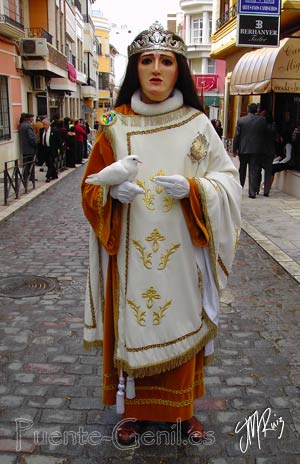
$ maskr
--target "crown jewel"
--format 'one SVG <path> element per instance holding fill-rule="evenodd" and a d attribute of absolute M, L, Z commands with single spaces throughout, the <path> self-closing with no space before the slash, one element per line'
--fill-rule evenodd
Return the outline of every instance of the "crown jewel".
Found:
<path fill-rule="evenodd" d="M 128 47 L 128 57 L 130 58 L 132 55 L 150 50 L 165 50 L 169 51 L 186 56 L 187 52 L 187 48 L 183 41 L 175 39 L 173 34 L 166 30 L 164 30 L 163 26 L 156 20 L 149 28 L 148 30 L 141 33 L 141 38 L 132 42 Z"/>

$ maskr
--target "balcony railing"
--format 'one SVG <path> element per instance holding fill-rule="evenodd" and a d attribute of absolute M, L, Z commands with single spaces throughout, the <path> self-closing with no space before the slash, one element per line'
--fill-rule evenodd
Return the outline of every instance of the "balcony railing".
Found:
<path fill-rule="evenodd" d="M 219 19 L 216 22 L 216 30 L 217 30 L 224 26 L 229 21 L 237 16 L 237 5 L 234 5 L 221 15 Z"/>
<path fill-rule="evenodd" d="M 23 26 L 24 22 L 23 13 L 21 8 L 18 9 L 14 8 L 13 9 L 11 5 L 4 4 L 4 10 L 3 8 L 4 15 L 13 21 L 18 24 L 22 24 Z M 16 5 L 15 5 L 16 7 L 18 6 Z"/>
<path fill-rule="evenodd" d="M 49 50 L 49 55 L 48 59 L 50 63 L 54 64 L 64 70 L 67 70 L 67 60 L 66 56 L 61 53 L 51 46 L 48 46 Z"/>
<path fill-rule="evenodd" d="M 81 4 L 80 0 L 75 0 L 75 2 L 74 3 L 76 8 L 81 12 Z"/>
<path fill-rule="evenodd" d="M 23 31 L 24 31 L 24 25 L 11 17 L 5 14 L 4 15 L 0 15 L 0 24 L 10 24 L 10 25 L 15 27 Z"/>
<path fill-rule="evenodd" d="M 91 15 L 83 15 L 83 21 L 86 23 L 90 24 L 90 26 L 91 26 L 94 31 L 95 29 L 95 27 L 91 17 L 89 16 Z"/>
<path fill-rule="evenodd" d="M 87 79 L 87 83 L 86 85 L 94 87 L 96 87 L 96 81 L 89 77 Z"/>
<path fill-rule="evenodd" d="M 42 28 L 26 28 L 25 31 L 27 37 L 34 38 L 46 38 L 47 42 L 50 44 L 52 44 L 52 36 L 49 32 Z"/>

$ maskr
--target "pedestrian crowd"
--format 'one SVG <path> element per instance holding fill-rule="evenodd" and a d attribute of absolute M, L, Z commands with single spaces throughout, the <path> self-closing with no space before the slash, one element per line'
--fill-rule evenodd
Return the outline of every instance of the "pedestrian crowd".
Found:
<path fill-rule="evenodd" d="M 57 113 L 51 121 L 47 116 L 37 116 L 35 119 L 33 114 L 29 113 L 22 113 L 19 123 L 19 128 L 21 149 L 23 164 L 23 178 L 26 185 L 30 180 L 34 186 L 35 180 L 35 165 L 39 166 L 40 170 L 43 171 L 46 165 L 46 183 L 58 178 L 58 171 L 68 168 L 75 168 L 77 164 L 83 164 L 83 160 L 88 158 L 91 147 L 88 137 L 90 130 L 88 122 L 82 119 L 72 119 L 68 117 L 62 118 Z"/>
<path fill-rule="evenodd" d="M 290 124 L 284 131 L 280 131 L 273 119 L 271 113 L 265 110 L 258 111 L 258 105 L 254 103 L 250 103 L 247 108 L 248 112 L 246 116 L 238 118 L 235 134 L 233 141 L 233 151 L 232 155 L 239 157 L 240 165 L 239 170 L 240 182 L 243 188 L 246 179 L 247 167 L 248 165 L 249 191 L 248 190 L 249 198 L 255 198 L 260 192 L 262 181 L 262 169 L 264 172 L 263 195 L 268 197 L 276 173 L 285 170 L 291 169 L 300 171 L 300 126 L 296 124 L 293 128 Z"/>

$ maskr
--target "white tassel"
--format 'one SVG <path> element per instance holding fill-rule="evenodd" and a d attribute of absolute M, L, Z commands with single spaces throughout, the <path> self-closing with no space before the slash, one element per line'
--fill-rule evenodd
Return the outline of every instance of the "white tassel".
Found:
<path fill-rule="evenodd" d="M 133 377 L 127 376 L 126 383 L 126 397 L 127 399 L 131 399 L 135 398 L 136 394 L 135 393 L 135 381 Z"/>
<path fill-rule="evenodd" d="M 125 412 L 124 397 L 124 391 L 125 387 L 123 373 L 122 369 L 121 368 L 120 373 L 119 379 L 118 390 L 116 396 L 116 411 L 118 414 L 122 414 Z"/>

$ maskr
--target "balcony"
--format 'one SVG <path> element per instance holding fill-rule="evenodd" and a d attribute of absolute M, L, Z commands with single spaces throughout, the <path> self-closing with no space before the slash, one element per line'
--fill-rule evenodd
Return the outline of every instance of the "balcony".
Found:
<path fill-rule="evenodd" d="M 234 6 L 230 8 L 220 16 L 220 17 L 216 22 L 216 29 L 217 31 L 221 28 L 232 19 L 236 17 L 237 15 L 237 5 L 234 5 Z"/>
<path fill-rule="evenodd" d="M 96 87 L 96 82 L 92 79 L 91 78 L 87 78 L 87 85 L 82 85 L 81 88 L 81 93 L 82 97 L 87 98 L 93 99 L 96 98 L 97 94 Z"/>
<path fill-rule="evenodd" d="M 11 39 L 19 39 L 24 37 L 24 30 L 23 19 L 17 12 L 4 8 L 4 14 L 0 14 L 0 34 Z"/>
<path fill-rule="evenodd" d="M 49 32 L 42 28 L 38 28 L 34 27 L 36 28 L 26 28 L 25 31 L 26 37 L 31 38 L 46 38 L 47 42 L 52 45 L 52 36 Z"/>
<path fill-rule="evenodd" d="M 236 44 L 237 34 L 237 20 L 238 16 L 237 5 L 235 4 L 220 16 L 216 23 L 216 30 L 211 36 L 212 44 L 211 52 L 210 54 L 211 58 L 225 60 L 229 55 L 233 55 L 238 52 L 242 53 L 242 47 L 238 47 Z M 280 38 L 284 38 L 293 34 L 299 30 L 299 22 L 300 0 L 295 0 L 292 2 L 289 0 L 283 0 L 281 4 L 280 25 Z M 249 51 L 244 48 L 245 52 Z"/>
<path fill-rule="evenodd" d="M 83 15 L 83 19 L 84 23 L 89 24 L 93 30 L 94 31 L 95 31 L 95 27 L 91 17 L 89 16 L 91 15 Z"/>
<path fill-rule="evenodd" d="M 81 9 L 82 9 L 80 0 L 75 0 L 74 5 L 75 3 L 75 6 L 79 11 L 81 14 Z"/>
<path fill-rule="evenodd" d="M 23 59 L 23 66 L 24 70 L 28 72 L 33 74 L 38 73 L 38 74 L 56 78 L 57 77 L 68 78 L 67 61 L 66 56 L 61 53 L 57 50 L 50 44 L 48 44 L 49 54 L 47 57 L 27 56 L 26 59 Z"/>
<path fill-rule="evenodd" d="M 96 81 L 89 77 L 87 79 L 87 85 L 94 87 L 96 87 Z"/>

